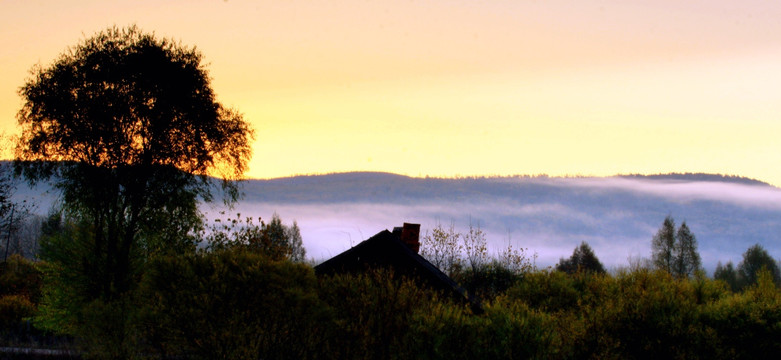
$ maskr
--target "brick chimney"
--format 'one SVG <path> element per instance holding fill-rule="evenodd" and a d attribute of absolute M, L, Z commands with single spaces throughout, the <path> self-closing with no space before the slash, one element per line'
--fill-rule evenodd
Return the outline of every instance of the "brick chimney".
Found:
<path fill-rule="evenodd" d="M 402 228 L 401 235 L 401 241 L 417 254 L 419 251 L 420 245 L 419 238 L 420 228 L 420 224 L 404 223 Z"/>

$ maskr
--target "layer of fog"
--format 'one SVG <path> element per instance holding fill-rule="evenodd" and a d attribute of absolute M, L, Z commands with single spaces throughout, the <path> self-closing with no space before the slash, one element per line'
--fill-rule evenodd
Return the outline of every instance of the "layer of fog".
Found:
<path fill-rule="evenodd" d="M 233 211 L 269 218 L 276 211 L 287 224 L 296 219 L 301 229 L 308 255 L 315 260 L 324 260 L 341 252 L 382 230 L 399 226 L 404 222 L 421 223 L 423 236 L 438 224 L 446 227 L 453 224 L 458 232 L 466 232 L 469 226 L 479 226 L 486 234 L 490 251 L 493 255 L 511 244 L 514 248 L 525 248 L 530 256 L 536 254 L 538 267 L 553 266 L 560 258 L 570 256 L 574 248 L 583 241 L 588 242 L 605 265 L 609 267 L 627 266 L 631 258 L 650 257 L 652 238 L 667 215 L 673 216 L 679 224 L 684 220 L 697 237 L 703 262 L 707 270 L 712 271 L 718 262 L 732 261 L 737 264 L 748 247 L 759 242 L 775 257 L 781 257 L 781 221 L 781 190 L 770 186 L 722 182 L 655 180 L 624 178 L 508 178 L 495 181 L 516 185 L 521 189 L 535 184 L 533 196 L 522 196 L 527 190 L 511 193 L 506 197 L 473 193 L 468 199 L 461 196 L 452 201 L 424 197 L 402 203 L 396 201 L 384 203 L 359 201 L 326 203 L 318 202 L 240 202 Z"/>
<path fill-rule="evenodd" d="M 319 261 L 330 258 L 383 230 L 409 222 L 422 224 L 422 236 L 439 224 L 446 227 L 452 223 L 458 232 L 467 232 L 470 223 L 486 232 L 490 253 L 496 253 L 511 244 L 514 248 L 526 248 L 529 255 L 537 254 L 537 266 L 553 266 L 560 258 L 570 256 L 574 248 L 584 240 L 590 244 L 602 262 L 609 267 L 627 266 L 630 258 L 651 257 L 651 239 L 667 215 L 673 216 L 678 223 L 685 221 L 697 237 L 700 253 L 706 269 L 712 271 L 718 261 L 739 263 L 742 253 L 750 246 L 760 242 L 776 259 L 781 257 L 781 189 L 766 185 L 707 181 L 690 181 L 636 178 L 505 178 L 474 180 L 428 180 L 399 177 L 376 179 L 353 175 L 353 183 L 347 184 L 331 181 L 320 183 L 317 176 L 298 188 L 275 180 L 273 190 L 266 187 L 273 182 L 257 182 L 247 196 L 223 217 L 236 213 L 268 220 L 276 211 L 287 225 L 297 220 L 309 258 Z M 32 188 L 21 186 L 14 196 L 15 201 L 25 200 L 34 206 L 34 212 L 46 215 L 57 197 L 47 185 Z M 208 219 L 214 219 L 224 207 L 206 203 L 201 207 Z"/>

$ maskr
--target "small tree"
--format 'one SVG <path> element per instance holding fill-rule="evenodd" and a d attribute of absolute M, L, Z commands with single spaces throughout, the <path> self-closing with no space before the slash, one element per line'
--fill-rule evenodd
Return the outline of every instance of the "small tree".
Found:
<path fill-rule="evenodd" d="M 573 252 L 572 256 L 568 259 L 561 258 L 555 269 L 559 271 L 565 272 L 569 274 L 573 274 L 579 271 L 587 271 L 597 273 L 605 273 L 604 267 L 595 254 L 587 242 L 582 242 Z"/>
<path fill-rule="evenodd" d="M 479 225 L 475 226 L 470 221 L 469 229 L 467 233 L 462 236 L 463 245 L 467 261 L 472 270 L 475 271 L 487 262 L 487 241 L 484 233 Z"/>
<path fill-rule="evenodd" d="M 260 239 L 250 239 L 255 241 L 259 241 L 261 246 L 265 249 L 263 252 L 274 258 L 285 258 L 290 256 L 291 250 L 287 236 L 286 229 L 277 213 L 274 213 L 270 222 L 264 225 L 262 230 L 262 235 Z"/>
<path fill-rule="evenodd" d="M 251 216 L 241 220 L 241 214 L 237 214 L 235 219 L 228 218 L 227 220 L 217 219 L 205 239 L 208 250 L 217 251 L 231 249 L 242 249 L 261 254 L 275 260 L 287 259 L 297 262 L 303 262 L 305 258 L 305 251 L 298 226 L 295 220 L 292 226 L 287 226 L 283 224 L 278 214 L 274 213 L 270 222 L 266 223 L 259 217 L 257 224 Z"/>
<path fill-rule="evenodd" d="M 654 236 L 652 240 L 652 261 L 655 268 L 669 273 L 679 278 L 684 278 L 694 274 L 702 269 L 700 257 L 697 251 L 697 242 L 695 237 L 684 220 L 676 232 L 675 223 L 672 217 L 668 215 L 663 222 L 662 226 Z"/>
<path fill-rule="evenodd" d="M 531 260 L 526 254 L 529 249 L 521 248 L 517 249 L 513 248 L 512 244 L 508 241 L 508 246 L 499 252 L 496 266 L 497 265 L 506 269 L 516 275 L 530 272 L 536 269 L 535 265 L 537 256 L 536 252 L 533 254 Z"/>
<path fill-rule="evenodd" d="M 696 238 L 684 221 L 681 225 L 676 233 L 676 240 L 674 248 L 674 258 L 673 275 L 680 278 L 685 278 L 693 275 L 697 272 L 702 270 L 700 257 L 697 248 L 697 242 Z"/>
<path fill-rule="evenodd" d="M 773 282 L 777 285 L 781 284 L 781 272 L 776 261 L 760 244 L 756 244 L 748 249 L 743 255 L 743 259 L 737 269 L 741 284 L 743 287 L 755 284 L 757 281 L 759 272 L 764 269 L 770 272 L 772 276 Z"/>
<path fill-rule="evenodd" d="M 0 240 L 0 261 L 6 261 L 10 255 L 17 254 L 30 256 L 33 249 L 27 249 L 26 244 L 20 242 L 20 231 L 24 226 L 32 217 L 30 213 L 31 208 L 31 204 L 24 200 L 20 202 L 14 201 L 13 198 L 18 179 L 14 176 L 12 164 L 9 162 L 0 162 Z M 0 148 L 4 149 L 9 147 L 10 139 L 0 132 Z"/>
<path fill-rule="evenodd" d="M 304 262 L 306 259 L 306 252 L 303 243 L 299 228 L 296 221 L 294 219 L 292 226 L 287 227 L 285 229 L 288 245 L 291 249 L 290 254 L 290 259 L 295 262 Z"/>
<path fill-rule="evenodd" d="M 11 199 L 12 187 L 11 183 L 12 177 L 11 178 L 12 171 L 4 164 L 0 164 L 0 224 L 5 225 L 11 208 Z M 0 226 L 0 230 L 4 227 Z"/>
<path fill-rule="evenodd" d="M 675 261 L 674 259 L 675 239 L 675 223 L 672 217 L 668 215 L 664 220 L 662 226 L 654 236 L 652 240 L 652 260 L 656 268 L 672 273 Z"/>
<path fill-rule="evenodd" d="M 722 265 L 719 261 L 714 272 L 714 279 L 722 281 L 728 285 L 732 291 L 736 291 L 740 289 L 740 280 L 737 272 L 732 262 L 730 260 L 726 265 Z"/>
<path fill-rule="evenodd" d="M 462 235 L 455 231 L 455 225 L 452 223 L 447 229 L 438 223 L 432 230 L 430 235 L 427 231 L 421 242 L 421 255 L 442 271 L 451 276 L 461 268 L 461 252 L 463 247 L 460 241 Z"/>

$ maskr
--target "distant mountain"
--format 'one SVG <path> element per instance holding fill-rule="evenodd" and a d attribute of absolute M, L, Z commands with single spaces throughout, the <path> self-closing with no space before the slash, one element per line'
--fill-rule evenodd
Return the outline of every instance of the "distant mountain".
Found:
<path fill-rule="evenodd" d="M 590 182 L 614 179 L 666 181 L 723 183 L 765 186 L 771 185 L 757 180 L 741 177 L 697 173 L 685 174 L 635 175 L 621 175 L 607 178 L 577 177 L 562 178 L 543 176 L 477 177 L 457 178 L 416 178 L 384 172 L 350 172 L 321 175 L 311 175 L 290 177 L 267 180 L 249 180 L 244 183 L 245 201 L 306 203 L 315 202 L 335 202 L 376 201 L 401 203 L 411 200 L 424 199 L 450 200 L 463 198 L 492 196 L 503 197 L 523 195 L 528 196 L 543 190 L 550 191 L 551 184 L 559 188 L 563 184 L 574 184 L 585 181 Z"/>

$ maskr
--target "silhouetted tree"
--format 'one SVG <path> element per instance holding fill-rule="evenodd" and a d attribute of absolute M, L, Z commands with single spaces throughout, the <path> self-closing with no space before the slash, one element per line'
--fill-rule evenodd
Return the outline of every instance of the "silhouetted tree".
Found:
<path fill-rule="evenodd" d="M 675 223 L 672 217 L 668 215 L 664 220 L 662 226 L 654 236 L 652 240 L 652 260 L 655 267 L 672 274 L 675 261 Z"/>
<path fill-rule="evenodd" d="M 290 259 L 295 262 L 302 262 L 306 260 L 306 252 L 303 243 L 299 228 L 296 221 L 294 219 L 292 226 L 286 227 L 285 230 L 288 245 L 291 249 L 290 254 Z"/>
<path fill-rule="evenodd" d="M 0 223 L 5 223 L 5 219 L 9 212 L 11 207 L 11 176 L 12 172 L 8 168 L 7 166 L 0 164 Z"/>
<path fill-rule="evenodd" d="M 0 261 L 5 261 L 7 257 L 10 237 L 10 234 L 12 230 L 11 211 L 12 207 L 11 195 L 12 191 L 11 180 L 11 172 L 6 164 L 0 164 L 0 235 L 0 251 Z"/>
<path fill-rule="evenodd" d="M 420 253 L 424 257 L 439 269 L 451 276 L 460 271 L 463 266 L 463 261 L 460 256 L 463 249 L 461 241 L 462 234 L 455 231 L 455 224 L 452 223 L 446 230 L 440 223 L 433 228 L 431 233 L 427 233 L 422 239 Z"/>
<path fill-rule="evenodd" d="M 579 271 L 587 271 L 597 273 L 604 273 L 605 271 L 604 267 L 586 241 L 582 243 L 574 249 L 572 256 L 568 259 L 561 258 L 555 269 L 559 271 L 565 272 L 569 274 L 573 274 Z"/>
<path fill-rule="evenodd" d="M 488 254 L 487 253 L 487 241 L 484 233 L 479 225 L 475 226 L 470 222 L 469 229 L 467 233 L 461 235 L 463 246 L 466 256 L 466 261 L 471 269 L 475 271 L 483 266 L 487 261 Z"/>
<path fill-rule="evenodd" d="M 702 269 L 700 257 L 697 251 L 697 245 L 696 238 L 684 221 L 676 232 L 675 227 L 675 223 L 672 217 L 668 215 L 663 222 L 662 226 L 654 236 L 652 240 L 652 262 L 656 268 L 667 272 L 679 278 L 689 277 Z"/>
<path fill-rule="evenodd" d="M 674 258 L 673 275 L 680 278 L 688 277 L 693 275 L 697 272 L 702 270 L 700 257 L 697 248 L 697 243 L 696 238 L 684 221 L 681 225 L 676 233 L 676 239 L 674 249 Z"/>
<path fill-rule="evenodd" d="M 741 285 L 744 286 L 755 284 L 760 270 L 765 269 L 771 273 L 774 283 L 777 285 L 781 284 L 781 272 L 775 259 L 760 245 L 756 244 L 748 249 L 743 255 L 743 259 L 737 268 L 739 276 L 741 279 Z"/>
<path fill-rule="evenodd" d="M 733 263 L 730 261 L 725 265 L 719 262 L 714 272 L 714 279 L 723 281 L 729 286 L 732 291 L 738 291 L 741 287 L 740 281 L 738 273 L 734 267 Z"/>
<path fill-rule="evenodd" d="M 32 253 L 35 249 L 22 239 L 22 235 L 27 235 L 25 230 L 29 229 L 28 223 L 34 220 L 33 216 L 30 212 L 32 207 L 26 200 L 18 201 L 14 201 L 14 194 L 18 180 L 14 173 L 12 163 L 7 161 L 1 161 L 0 167 L 0 261 L 6 261 L 10 255 L 15 254 L 31 257 Z M 0 151 L 11 143 L 8 137 L 0 132 Z"/>
<path fill-rule="evenodd" d="M 268 254 L 273 258 L 281 258 L 286 257 L 290 254 L 290 249 L 288 245 L 285 228 L 278 214 L 274 213 L 270 222 L 263 226 L 262 238 L 259 240 L 264 249 L 264 253 Z"/>
<path fill-rule="evenodd" d="M 13 173 L 11 168 L 7 162 L 2 162 L 0 165 L 0 223 L 2 223 L 6 218 L 11 207 L 11 197 L 13 188 L 12 183 L 12 175 Z M 6 133 L 0 133 L 0 148 L 5 149 L 9 148 L 10 142 L 9 137 L 4 134 Z M 0 154 L 1 155 L 7 155 L 5 154 Z"/>
<path fill-rule="evenodd" d="M 297 221 L 291 227 L 283 224 L 279 216 L 275 211 L 270 222 L 266 223 L 259 218 L 257 224 L 250 216 L 243 220 L 238 213 L 236 219 L 227 218 L 227 221 L 217 220 L 215 225 L 211 226 L 209 234 L 206 238 L 207 248 L 212 251 L 231 250 L 238 249 L 261 254 L 275 260 L 288 259 L 295 262 L 303 262 L 306 255 Z"/>
<path fill-rule="evenodd" d="M 18 92 L 25 102 L 17 117 L 22 132 L 16 147 L 17 169 L 32 182 L 51 179 L 60 191 L 64 210 L 86 220 L 85 243 L 81 245 L 84 259 L 78 269 L 93 281 L 85 298 L 115 298 L 132 288 L 134 267 L 151 253 L 194 249 L 193 232 L 201 227 L 201 215 L 197 206 L 199 200 L 212 201 L 214 184 L 209 175 L 220 176 L 225 201 L 234 201 L 239 194 L 235 182 L 245 170 L 250 153 L 249 141 L 252 133 L 242 115 L 217 103 L 199 52 L 168 39 L 160 39 L 133 26 L 125 29 L 110 28 L 84 40 L 64 53 L 50 67 L 33 67 L 32 76 Z"/>

